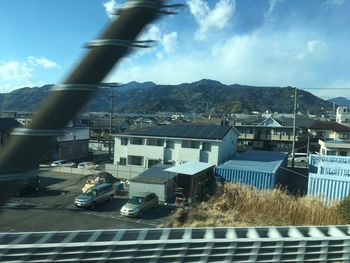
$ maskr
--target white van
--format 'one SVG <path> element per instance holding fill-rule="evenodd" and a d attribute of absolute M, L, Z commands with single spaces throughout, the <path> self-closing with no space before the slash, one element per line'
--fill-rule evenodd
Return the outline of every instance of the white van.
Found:
<path fill-rule="evenodd" d="M 295 153 L 294 156 L 294 160 L 295 162 L 304 163 L 308 163 L 308 157 L 307 153 Z M 291 153 L 288 157 L 288 160 L 291 161 L 292 161 L 292 155 Z"/>

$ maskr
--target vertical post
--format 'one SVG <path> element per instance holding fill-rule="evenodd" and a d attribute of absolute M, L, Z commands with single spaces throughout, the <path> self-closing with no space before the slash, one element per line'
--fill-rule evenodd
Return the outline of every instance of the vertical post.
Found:
<path fill-rule="evenodd" d="M 114 99 L 116 96 L 113 91 L 111 91 L 110 100 L 111 98 L 110 111 L 110 117 L 109 134 L 109 156 L 111 159 L 112 151 L 112 135 L 111 137 L 112 131 L 112 119 L 114 103 Z"/>
<path fill-rule="evenodd" d="M 295 88 L 294 93 L 294 110 L 293 127 L 293 134 L 292 151 L 292 167 L 294 168 L 295 149 L 296 132 L 296 116 L 297 100 L 297 88 Z"/>

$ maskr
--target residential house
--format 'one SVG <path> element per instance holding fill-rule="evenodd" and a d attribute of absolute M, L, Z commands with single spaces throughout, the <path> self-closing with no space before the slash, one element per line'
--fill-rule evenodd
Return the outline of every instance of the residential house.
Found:
<path fill-rule="evenodd" d="M 290 152 L 292 151 L 293 133 L 293 119 L 288 118 L 276 119 L 271 116 L 262 120 L 261 118 L 240 123 L 233 126 L 239 131 L 240 135 L 238 138 L 239 148 L 238 150 L 242 152 L 248 150 L 264 150 L 275 151 Z M 296 119 L 296 150 L 302 152 L 307 152 L 307 127 L 311 125 L 312 120 Z"/>
<path fill-rule="evenodd" d="M 348 107 L 344 106 L 339 106 L 336 111 L 336 122 L 343 124 L 350 124 L 350 109 Z"/>
<path fill-rule="evenodd" d="M 54 160 L 58 160 L 62 159 L 67 160 L 81 160 L 87 158 L 89 154 L 89 146 L 90 128 L 86 126 L 71 126 L 61 130 L 63 135 L 57 137 L 52 141 L 48 151 L 44 154 L 42 158 L 42 162 L 49 162 Z"/>
<path fill-rule="evenodd" d="M 129 178 L 135 176 L 139 173 L 157 163 L 172 164 L 178 164 L 189 161 L 197 161 L 217 165 L 230 159 L 236 155 L 238 133 L 236 129 L 230 126 L 190 124 L 176 124 L 172 125 L 162 126 L 130 131 L 125 133 L 115 135 L 115 140 L 114 163 L 119 170 L 128 171 L 129 175 L 116 174 L 117 176 Z"/>
<path fill-rule="evenodd" d="M 336 122 L 318 122 L 313 125 L 309 127 L 309 132 L 314 134 L 315 139 L 317 139 L 320 147 L 318 152 L 322 155 L 331 155 L 350 156 L 350 127 L 341 124 Z"/>
<path fill-rule="evenodd" d="M 19 122 L 12 118 L 0 118 L 0 150 L 2 147 L 8 140 L 12 129 L 16 128 L 21 126 Z"/>

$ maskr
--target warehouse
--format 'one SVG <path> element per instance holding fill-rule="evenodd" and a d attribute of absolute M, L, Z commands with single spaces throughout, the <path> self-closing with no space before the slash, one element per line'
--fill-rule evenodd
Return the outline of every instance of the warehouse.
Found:
<path fill-rule="evenodd" d="M 216 176 L 225 181 L 253 186 L 259 189 L 273 189 L 278 184 L 282 184 L 285 178 L 286 170 L 284 169 L 287 165 L 287 153 L 268 151 L 260 151 L 252 150 L 243 153 L 235 158 L 226 162 L 223 164 L 218 166 L 216 170 Z"/>
<path fill-rule="evenodd" d="M 329 202 L 327 201 L 339 200 L 343 199 L 350 194 L 350 157 L 342 156 L 330 156 L 310 155 L 309 173 L 308 190 L 308 195 L 320 197 L 323 201 Z"/>
<path fill-rule="evenodd" d="M 172 202 L 174 195 L 174 181 L 176 174 L 169 172 L 163 170 L 172 166 L 170 165 L 157 164 L 153 166 L 145 171 L 135 178 L 131 179 L 129 191 L 129 195 L 130 197 L 138 193 L 143 192 L 151 192 L 155 193 L 158 197 L 160 202 L 164 203 L 165 202 Z"/>

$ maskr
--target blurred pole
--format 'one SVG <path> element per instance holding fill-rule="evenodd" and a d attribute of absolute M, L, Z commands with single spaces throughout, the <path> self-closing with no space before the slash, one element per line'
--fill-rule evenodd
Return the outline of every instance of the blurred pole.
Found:
<path fill-rule="evenodd" d="M 1 150 L 0 155 L 0 191 L 6 188 L 9 182 L 8 175 L 19 173 L 36 169 L 40 160 L 43 155 L 49 148 L 52 138 L 59 136 L 59 130 L 65 128 L 68 123 L 82 108 L 88 100 L 92 97 L 107 74 L 120 59 L 127 54 L 134 45 L 135 40 L 145 27 L 159 16 L 160 10 L 164 1 L 160 0 L 136 0 L 127 2 L 123 9 L 120 10 L 118 17 L 95 41 L 95 45 L 90 45 L 91 48 L 64 81 L 62 85 L 56 85 L 40 105 L 36 114 L 27 128 L 16 129 L 7 143 Z M 0 192 L 0 197 L 4 196 Z"/>
<path fill-rule="evenodd" d="M 296 117 L 297 101 L 297 88 L 295 88 L 294 91 L 294 110 L 293 127 L 293 134 L 292 151 L 292 166 L 294 169 L 295 155 L 295 149 L 296 133 Z"/>
<path fill-rule="evenodd" d="M 116 96 L 112 90 L 110 97 L 111 100 L 110 105 L 110 118 L 109 135 L 109 158 L 113 157 L 112 156 L 112 124 L 114 103 L 114 98 L 116 98 Z"/>

